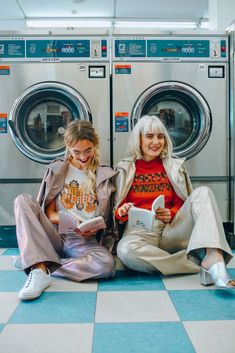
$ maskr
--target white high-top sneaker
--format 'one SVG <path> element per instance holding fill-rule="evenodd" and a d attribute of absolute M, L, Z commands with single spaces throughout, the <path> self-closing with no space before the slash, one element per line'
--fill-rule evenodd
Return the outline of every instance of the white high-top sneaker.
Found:
<path fill-rule="evenodd" d="M 50 286 L 51 278 L 50 274 L 46 274 L 43 270 L 39 269 L 32 269 L 29 274 L 26 281 L 24 286 L 20 291 L 18 297 L 22 300 L 30 300 L 38 298 L 46 288 Z"/>

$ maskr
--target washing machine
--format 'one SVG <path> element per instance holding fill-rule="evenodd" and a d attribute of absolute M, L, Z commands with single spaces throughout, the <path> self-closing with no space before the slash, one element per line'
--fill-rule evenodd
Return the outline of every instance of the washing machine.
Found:
<path fill-rule="evenodd" d="M 65 150 L 63 142 L 63 135 L 65 128 L 70 121 L 78 119 L 92 122 L 100 137 L 100 145 L 102 160 L 105 164 L 110 164 L 110 69 L 109 44 L 107 38 L 102 36 L 86 37 L 57 37 L 45 36 L 40 38 L 27 36 L 28 37 L 8 37 L 0 38 L 0 84 L 1 88 L 0 103 L 0 145 L 1 157 L 0 180 L 0 223 L 2 231 L 6 231 L 15 223 L 12 205 L 14 198 L 20 193 L 25 192 L 36 195 L 38 189 L 47 164 L 53 160 L 64 156 Z"/>
<path fill-rule="evenodd" d="M 235 247 L 235 231 L 234 227 L 235 217 L 235 21 L 229 26 L 228 30 L 230 46 L 230 126 L 231 130 L 230 141 L 230 171 L 231 175 L 230 182 L 230 206 L 231 222 L 233 226 L 232 232 L 233 234 L 233 250 Z"/>
<path fill-rule="evenodd" d="M 228 39 L 226 34 L 205 35 L 164 35 L 143 37 L 115 36 L 113 43 L 113 66 L 112 70 L 113 82 L 113 143 L 114 163 L 116 163 L 126 155 L 126 146 L 131 131 L 136 122 L 145 114 L 157 115 L 167 127 L 173 142 L 175 155 L 186 159 L 186 166 L 194 186 L 207 185 L 211 187 L 215 193 L 224 222 L 229 222 L 228 198 L 229 180 L 229 152 L 228 93 L 229 86 Z"/>

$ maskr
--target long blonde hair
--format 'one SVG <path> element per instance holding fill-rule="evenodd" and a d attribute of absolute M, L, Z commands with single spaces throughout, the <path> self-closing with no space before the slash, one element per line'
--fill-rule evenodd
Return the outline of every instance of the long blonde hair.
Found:
<path fill-rule="evenodd" d="M 140 138 L 141 134 L 154 133 L 162 133 L 165 137 L 165 143 L 162 151 L 160 157 L 161 159 L 168 158 L 172 158 L 172 153 L 173 147 L 171 139 L 168 133 L 166 128 L 162 122 L 157 116 L 151 115 L 146 115 L 141 117 L 135 126 L 131 133 L 128 144 L 128 155 L 135 158 L 141 159 L 143 158 L 141 148 Z"/>
<path fill-rule="evenodd" d="M 94 156 L 85 171 L 90 181 L 90 185 L 91 189 L 95 192 L 96 188 L 96 171 L 100 165 L 99 148 L 99 138 L 95 130 L 90 122 L 83 121 L 77 120 L 73 120 L 75 121 L 70 122 L 67 127 L 65 131 L 64 137 L 64 141 L 66 148 L 66 157 L 70 162 L 71 158 L 69 148 L 71 148 L 80 140 L 87 140 L 93 143 L 95 152 L 94 151 Z"/>

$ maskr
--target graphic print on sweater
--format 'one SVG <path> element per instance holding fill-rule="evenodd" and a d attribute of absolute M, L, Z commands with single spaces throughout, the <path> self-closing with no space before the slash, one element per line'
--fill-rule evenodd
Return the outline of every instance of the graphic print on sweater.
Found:
<path fill-rule="evenodd" d="M 60 201 L 64 208 L 67 209 L 71 209 L 75 207 L 79 211 L 83 211 L 87 213 L 95 212 L 96 208 L 96 200 L 94 194 L 93 194 L 87 190 L 87 186 L 83 181 L 79 184 L 76 180 L 72 180 L 69 184 L 65 184 L 63 190 L 60 195 Z"/>

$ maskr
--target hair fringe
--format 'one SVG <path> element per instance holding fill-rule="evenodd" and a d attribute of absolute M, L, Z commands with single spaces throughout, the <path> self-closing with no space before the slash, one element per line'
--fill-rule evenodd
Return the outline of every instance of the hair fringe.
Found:
<path fill-rule="evenodd" d="M 128 156 L 133 157 L 139 159 L 143 159 L 143 157 L 140 145 L 141 145 L 140 136 L 149 132 L 155 132 L 164 134 L 165 138 L 165 143 L 162 151 L 160 155 L 160 159 L 171 158 L 172 156 L 173 146 L 171 138 L 165 126 L 161 120 L 157 116 L 153 115 L 143 115 L 138 121 L 131 133 L 128 143 Z"/>
<path fill-rule="evenodd" d="M 72 157 L 68 149 L 72 147 L 80 140 L 87 140 L 93 143 L 95 150 L 94 156 L 88 166 L 85 170 L 85 172 L 88 177 L 89 182 L 91 190 L 95 193 L 96 191 L 96 171 L 100 165 L 99 144 L 99 140 L 98 136 L 90 122 L 88 122 L 77 120 L 73 120 L 75 121 L 70 122 L 67 127 L 65 131 L 64 137 L 64 141 L 66 148 L 65 158 L 69 161 L 73 158 Z"/>

